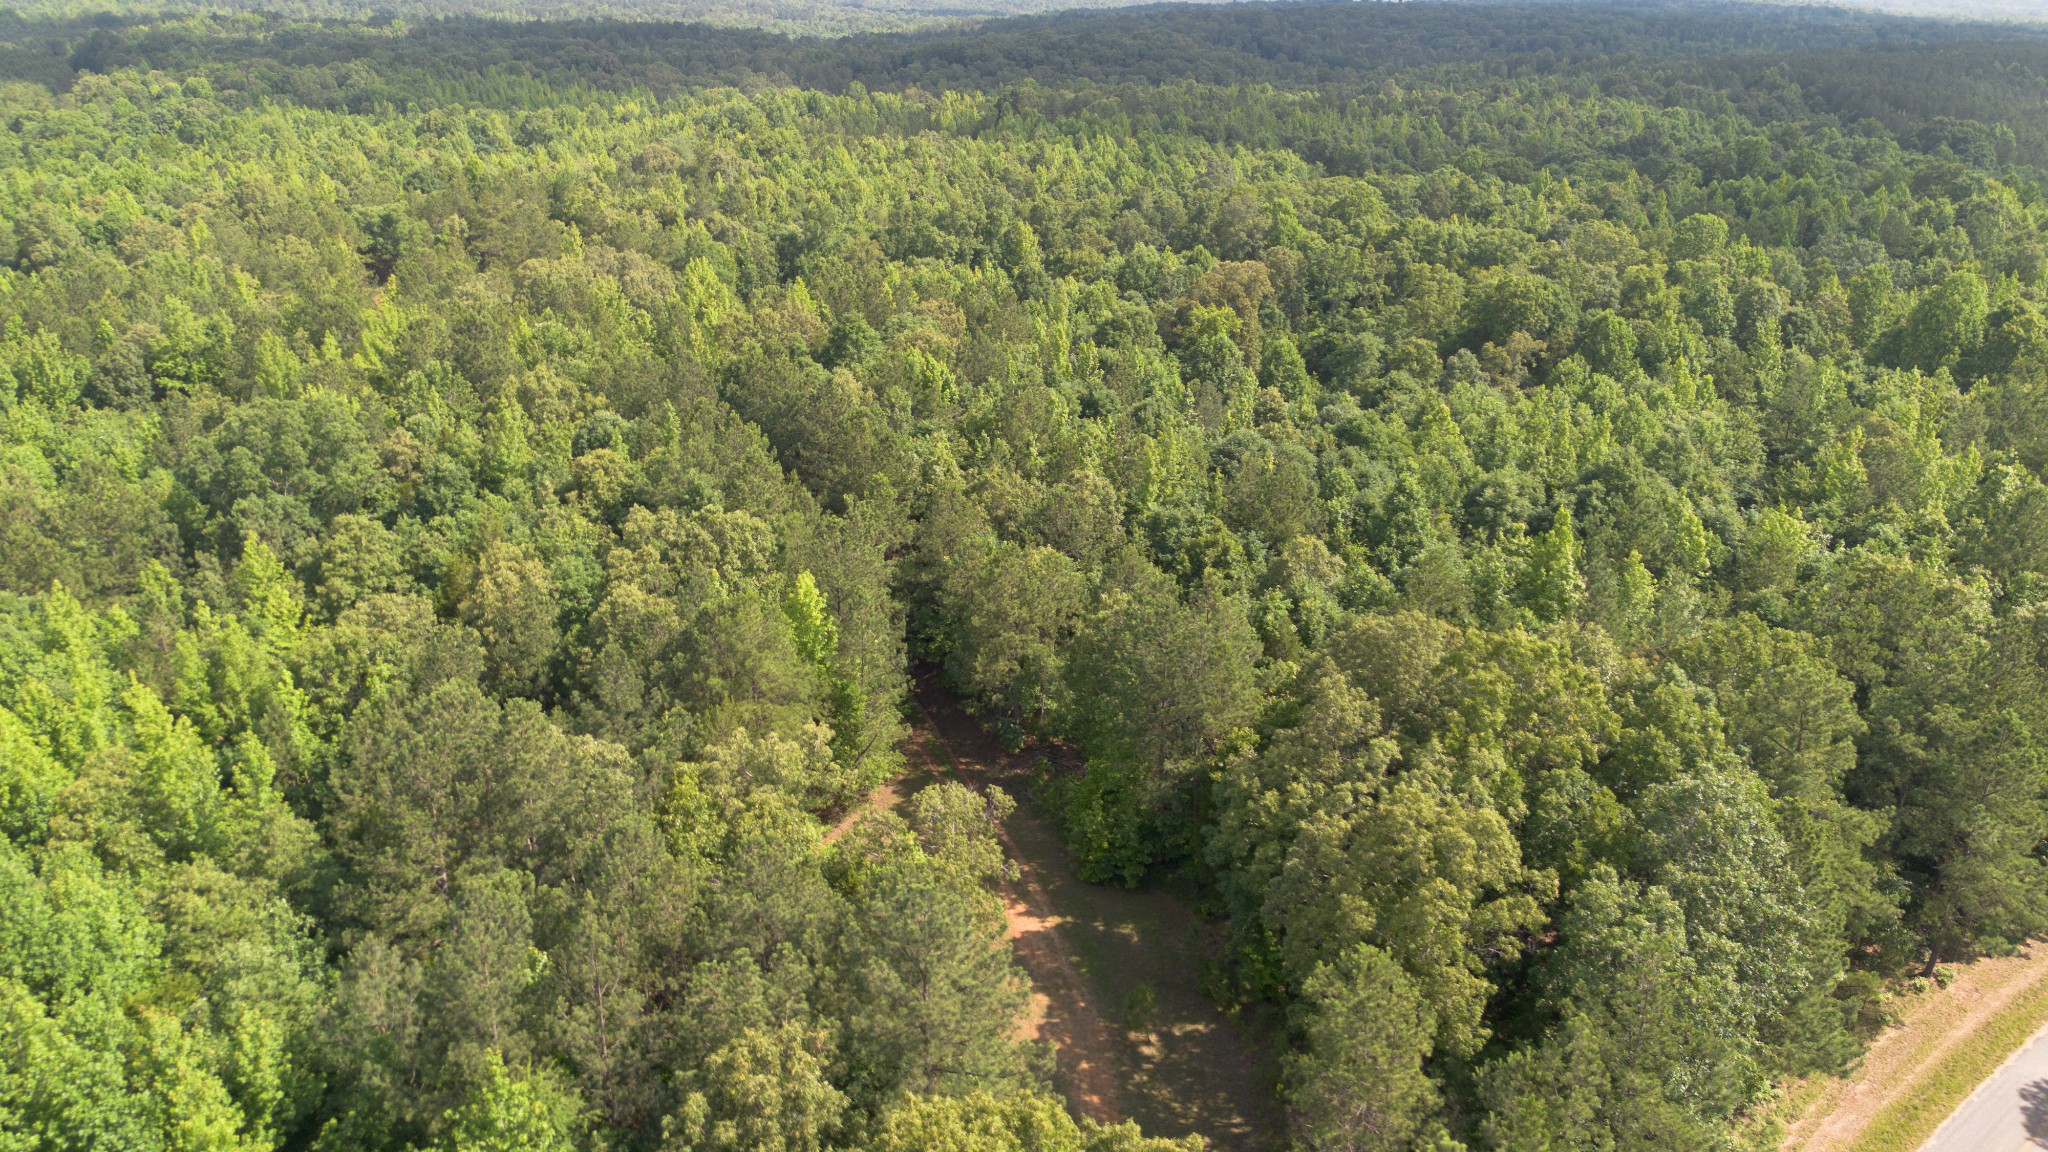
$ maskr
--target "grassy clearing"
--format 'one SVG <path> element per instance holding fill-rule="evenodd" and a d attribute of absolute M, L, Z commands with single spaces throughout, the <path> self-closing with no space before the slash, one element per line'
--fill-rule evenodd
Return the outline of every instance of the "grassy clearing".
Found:
<path fill-rule="evenodd" d="M 1996 1016 L 1957 1045 L 1915 1081 L 1911 1091 L 1896 1098 L 1875 1117 L 1851 1146 L 1853 1152 L 1913 1152 L 1991 1074 L 2048 1020 L 2048 980 L 2042 980 L 2021 992 Z"/>

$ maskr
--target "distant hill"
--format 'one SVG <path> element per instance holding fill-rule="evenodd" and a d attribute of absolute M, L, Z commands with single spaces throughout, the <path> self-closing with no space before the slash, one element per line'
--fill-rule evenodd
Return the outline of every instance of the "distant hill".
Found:
<path fill-rule="evenodd" d="M 1910 16 L 2000 20 L 2037 23 L 2048 22 L 2048 8 L 2037 0 L 1855 0 L 1845 6 Z"/>
<path fill-rule="evenodd" d="M 260 13 L 302 19 L 355 21 L 475 18 L 502 21 L 576 21 L 581 20 L 682 21 L 828 35 L 925 29 L 961 22 L 1082 10 L 1149 6 L 1129 0 L 190 0 L 23 0 L 7 8 L 30 21 L 62 21 L 98 17 L 128 20 L 182 13 L 207 14 Z M 2039 0 L 1809 0 L 1805 6 L 1860 10 L 1915 17 L 2032 22 L 2048 20 Z M 1267 6 L 1267 0 L 1182 0 L 1189 3 L 1235 7 Z M 1400 3 L 1404 0 L 1352 0 L 1363 3 Z M 1434 4 L 1457 0 L 1416 0 Z M 1569 5 L 1577 0 L 1548 0 Z"/>

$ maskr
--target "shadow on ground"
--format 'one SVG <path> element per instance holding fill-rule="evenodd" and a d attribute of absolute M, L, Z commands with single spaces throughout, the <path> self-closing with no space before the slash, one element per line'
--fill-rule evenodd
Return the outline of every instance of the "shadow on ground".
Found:
<path fill-rule="evenodd" d="M 1198 1133 L 1223 1152 L 1263 1152 L 1282 1143 L 1283 1122 L 1273 1091 L 1274 1020 L 1251 1010 L 1225 1014 L 1202 993 L 1204 972 L 1222 955 L 1221 933 L 1172 892 L 1091 885 L 1080 880 L 1057 829 L 1029 798 L 1030 771 L 1037 754 L 1009 755 L 940 686 L 924 680 L 915 687 L 924 725 L 939 739 L 912 749 L 913 760 L 943 754 L 959 777 L 972 787 L 1001 786 L 1020 800 L 1004 831 L 1023 874 L 1012 893 L 1013 938 L 1038 990 L 1046 996 L 1044 1032 L 1058 1046 L 1062 1089 L 1089 1113 L 1137 1120 L 1148 1134 L 1171 1136 Z"/>
<path fill-rule="evenodd" d="M 2026 1132 L 2034 1141 L 2048 1143 L 2048 1080 L 2038 1080 L 2022 1087 L 2020 1093 L 2023 1118 Z"/>

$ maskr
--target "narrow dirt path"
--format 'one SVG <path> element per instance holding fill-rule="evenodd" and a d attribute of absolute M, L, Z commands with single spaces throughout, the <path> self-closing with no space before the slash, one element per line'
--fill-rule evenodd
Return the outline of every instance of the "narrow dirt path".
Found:
<path fill-rule="evenodd" d="M 1262 1152 L 1281 1144 L 1282 1120 L 1272 1089 L 1270 1021 L 1244 1013 L 1225 1015 L 1202 992 L 1202 975 L 1221 955 L 1221 939 L 1187 904 L 1164 891 L 1130 891 L 1082 882 L 1055 826 L 1029 799 L 1030 773 L 1040 754 L 1009 755 L 938 685 L 921 680 L 913 692 L 922 720 L 905 750 L 914 766 L 933 776 L 946 771 L 974 789 L 1001 786 L 1020 801 L 1001 831 L 1007 850 L 1019 869 L 1018 879 L 1004 888 L 1011 939 L 1035 989 L 1032 1028 L 1055 1046 L 1058 1084 L 1077 1113 L 1099 1120 L 1135 1119 L 1153 1135 L 1201 1134 L 1220 1152 Z"/>
<path fill-rule="evenodd" d="M 2025 991 L 2048 976 L 2048 947 L 2036 942 L 2018 955 L 1979 961 L 1963 967 L 1948 988 L 1924 994 L 1905 1013 L 1900 1022 L 1879 1036 L 1851 1076 L 1831 1082 L 1786 1130 L 1782 1148 L 1788 1152 L 1840 1152 L 1853 1147 L 1864 1130 L 1892 1100 L 1909 1096 L 1946 1054 Z"/>
<path fill-rule="evenodd" d="M 1117 1063 L 1111 1035 L 1059 935 L 1059 921 L 1037 880 L 1038 866 L 1017 844 L 1015 830 L 1019 820 L 1014 816 L 999 829 L 1007 855 L 1018 865 L 1018 876 L 1001 884 L 1010 941 L 1032 984 L 1032 1007 L 1023 1029 L 1031 1038 L 1049 1041 L 1055 1049 L 1057 1082 L 1074 1113 L 1106 1124 L 1121 1120 Z M 965 761 L 941 731 L 922 691 L 917 696 L 920 718 L 905 746 L 906 757 L 918 774 L 934 780 L 952 776 L 977 791 L 1006 782 L 995 778 L 977 761 Z"/>
<path fill-rule="evenodd" d="M 930 781 L 919 782 L 918 775 L 914 773 L 884 783 L 871 792 L 862 802 L 851 807 L 824 835 L 823 844 L 830 845 L 837 841 L 864 817 L 875 812 L 894 811 L 900 808 L 917 789 Z"/>

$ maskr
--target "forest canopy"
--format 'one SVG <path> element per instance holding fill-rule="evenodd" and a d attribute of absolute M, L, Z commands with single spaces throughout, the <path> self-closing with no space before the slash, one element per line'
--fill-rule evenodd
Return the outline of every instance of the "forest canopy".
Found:
<path fill-rule="evenodd" d="M 1784 1077 L 1844 1068 L 1882 1022 L 1887 989 L 1945 963 L 2007 953 L 2048 925 L 2048 40 L 2023 30 L 1753 6 L 1340 5 L 1090 14 L 829 42 L 681 25 L 324 22 L 280 15 L 4 21 L 0 93 L 0 1147 L 15 1149 L 1179 1151 L 1190 1141 L 1072 1117 L 1052 1089 L 1053 1054 L 1019 1033 L 1029 991 L 1004 942 L 1002 817 L 1013 800 L 1050 811 L 1089 882 L 1190 887 L 1230 942 L 1213 994 L 1281 1016 L 1287 1137 L 1300 1150 L 1718 1149 Z M 912 673 L 936 676 L 1000 739 L 1063 749 L 1030 798 L 932 786 L 893 811 L 845 819 L 902 770 Z"/>
<path fill-rule="evenodd" d="M 445 20 L 502 22 L 605 20 L 647 25 L 683 21 L 726 27 L 766 28 L 809 35 L 844 35 L 976 24 L 993 19 L 1073 10 L 1134 7 L 1137 0 L 746 0 L 15 0 L 10 9 L 34 20 L 64 19 L 165 20 L 198 14 L 221 15 L 276 14 L 323 21 Z M 2040 23 L 2043 14 L 2028 0 L 1855 0 L 1832 7 L 1902 16 Z M 1196 3 L 1222 3 L 1218 0 L 1191 0 Z M 1781 20 L 1788 10 L 1774 13 Z"/>

